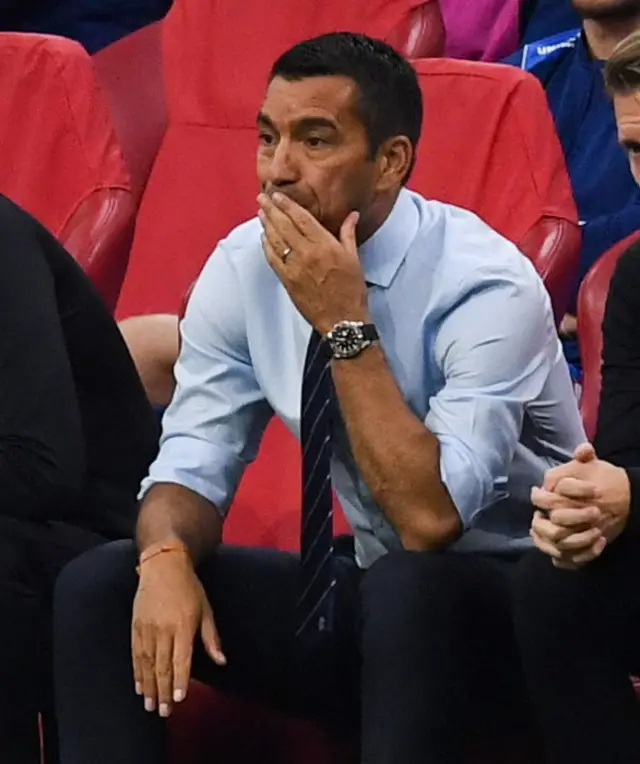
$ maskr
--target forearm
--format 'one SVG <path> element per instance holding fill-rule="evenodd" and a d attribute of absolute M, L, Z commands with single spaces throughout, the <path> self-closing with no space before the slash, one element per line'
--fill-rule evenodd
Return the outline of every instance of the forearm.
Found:
<path fill-rule="evenodd" d="M 179 541 L 187 547 L 191 559 L 195 565 L 206 556 L 214 551 L 220 543 L 222 532 L 222 518 L 214 505 L 198 494 L 180 485 L 165 483 L 153 486 L 143 500 L 139 515 L 136 534 L 138 548 L 141 553 L 150 546 Z"/>
<path fill-rule="evenodd" d="M 333 362 L 333 379 L 353 454 L 362 477 L 376 501 L 398 532 L 406 548 L 422 549 L 448 546 L 461 531 L 460 519 L 447 490 L 440 477 L 440 448 L 438 440 L 413 413 L 407 405 L 379 346 L 372 346 L 355 359 Z"/>

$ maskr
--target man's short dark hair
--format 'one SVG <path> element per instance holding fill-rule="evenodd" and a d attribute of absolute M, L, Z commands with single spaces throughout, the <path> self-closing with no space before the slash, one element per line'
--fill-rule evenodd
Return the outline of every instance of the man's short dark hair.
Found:
<path fill-rule="evenodd" d="M 375 155 L 383 142 L 392 136 L 403 135 L 409 138 L 414 150 L 414 159 L 405 179 L 405 183 L 415 163 L 415 153 L 421 131 L 423 114 L 422 97 L 416 73 L 408 61 L 386 43 L 360 34 L 341 32 L 325 34 L 302 42 L 294 46 L 279 57 L 271 69 L 269 81 L 276 77 L 291 81 L 324 76 L 344 76 L 354 81 L 359 91 L 358 113 L 366 130 L 371 158 Z"/>

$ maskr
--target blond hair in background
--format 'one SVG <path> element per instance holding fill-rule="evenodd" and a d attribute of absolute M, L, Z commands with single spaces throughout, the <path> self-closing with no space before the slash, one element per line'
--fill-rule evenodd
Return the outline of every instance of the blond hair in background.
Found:
<path fill-rule="evenodd" d="M 640 29 L 623 39 L 616 47 L 605 65 L 604 74 L 606 88 L 610 95 L 627 95 L 640 90 Z"/>

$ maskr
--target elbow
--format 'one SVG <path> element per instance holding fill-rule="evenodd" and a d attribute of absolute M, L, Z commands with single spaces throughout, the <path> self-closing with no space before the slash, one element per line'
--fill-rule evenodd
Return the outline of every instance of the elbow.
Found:
<path fill-rule="evenodd" d="M 400 531 L 399 535 L 404 548 L 409 551 L 440 551 L 448 548 L 459 539 L 463 531 L 462 520 L 453 506 L 435 518 L 429 511 L 422 510 L 415 513 L 415 521 Z"/>

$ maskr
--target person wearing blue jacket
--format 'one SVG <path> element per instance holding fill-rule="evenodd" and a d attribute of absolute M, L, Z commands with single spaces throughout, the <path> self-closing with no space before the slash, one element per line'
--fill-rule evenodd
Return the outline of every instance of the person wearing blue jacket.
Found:
<path fill-rule="evenodd" d="M 170 8 L 173 0 L 59 0 L 55 3 L 48 0 L 0 0 L 0 31 L 32 32 L 54 34 L 73 39 L 79 42 L 92 54 L 123 37 L 162 18 Z"/>
<path fill-rule="evenodd" d="M 560 33 L 526 46 L 505 61 L 532 73 L 540 80 L 546 91 L 564 153 L 582 228 L 583 242 L 578 277 L 570 311 L 562 323 L 561 331 L 565 339 L 565 353 L 569 363 L 579 365 L 579 353 L 576 341 L 576 301 L 579 284 L 595 260 L 614 244 L 640 228 L 640 192 L 632 176 L 624 150 L 619 146 L 613 106 L 604 86 L 603 73 L 604 64 L 618 42 L 640 27 L 640 0 L 573 0 L 573 6 L 582 19 L 582 27 Z"/>
<path fill-rule="evenodd" d="M 575 29 L 580 26 L 581 21 L 572 4 L 571 0 L 524 0 L 521 5 L 520 14 L 521 44 L 533 43 L 565 30 Z"/>

